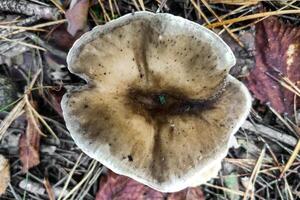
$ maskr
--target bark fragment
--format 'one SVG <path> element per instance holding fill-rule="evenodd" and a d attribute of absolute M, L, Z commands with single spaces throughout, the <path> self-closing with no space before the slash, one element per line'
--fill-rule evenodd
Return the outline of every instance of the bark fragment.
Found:
<path fill-rule="evenodd" d="M 23 14 L 31 16 L 35 15 L 45 19 L 50 19 L 57 20 L 60 14 L 58 9 L 50 7 L 40 5 L 24 0 L 1 0 L 0 3 L 0 11 L 12 12 L 17 13 Z"/>

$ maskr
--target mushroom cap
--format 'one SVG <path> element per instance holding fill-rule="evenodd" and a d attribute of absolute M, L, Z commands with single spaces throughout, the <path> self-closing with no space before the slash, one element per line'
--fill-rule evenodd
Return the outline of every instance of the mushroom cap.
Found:
<path fill-rule="evenodd" d="M 87 85 L 74 87 L 65 94 L 62 101 L 63 113 L 66 125 L 77 145 L 88 155 L 97 160 L 116 173 L 130 177 L 155 189 L 164 192 L 175 192 L 190 186 L 198 185 L 207 181 L 216 175 L 221 166 L 221 161 L 226 155 L 236 132 L 248 115 L 251 105 L 250 94 L 244 85 L 236 79 L 227 73 L 235 63 L 234 55 L 228 46 L 215 34 L 202 26 L 183 18 L 164 13 L 158 14 L 147 12 L 137 12 L 133 14 L 128 14 L 104 25 L 96 27 L 76 41 L 69 53 L 67 59 L 69 70 L 86 81 Z"/>

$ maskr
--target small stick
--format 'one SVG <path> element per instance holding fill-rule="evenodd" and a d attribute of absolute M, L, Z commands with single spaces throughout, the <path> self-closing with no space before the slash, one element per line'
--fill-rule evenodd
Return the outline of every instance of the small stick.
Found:
<path fill-rule="evenodd" d="M 247 121 L 245 121 L 245 122 L 242 126 L 242 128 L 249 130 L 258 134 L 266 138 L 274 139 L 283 143 L 287 144 L 291 146 L 295 146 L 297 143 L 297 139 L 291 136 L 280 132 L 262 125 L 258 124 L 253 125 L 251 122 Z"/>

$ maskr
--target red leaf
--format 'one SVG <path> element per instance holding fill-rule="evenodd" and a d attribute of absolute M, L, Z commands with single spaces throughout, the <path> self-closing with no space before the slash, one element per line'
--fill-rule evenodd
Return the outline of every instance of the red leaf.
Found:
<path fill-rule="evenodd" d="M 201 189 L 199 187 L 195 188 L 190 188 L 174 193 L 162 193 L 157 191 L 134 180 L 125 176 L 118 175 L 110 171 L 109 170 L 108 174 L 102 177 L 101 178 L 98 192 L 95 200 L 153 200 L 151 199 L 157 200 L 161 200 L 165 199 L 170 200 L 204 200 L 204 196 Z"/>
<path fill-rule="evenodd" d="M 27 112 L 27 125 L 26 132 L 21 135 L 19 142 L 19 155 L 22 165 L 22 172 L 26 172 L 31 168 L 39 164 L 40 162 L 39 152 L 40 144 L 40 135 L 39 131 L 34 124 L 33 120 Z M 37 119 L 36 121 L 35 119 L 35 123 L 38 123 Z"/>
<path fill-rule="evenodd" d="M 283 87 L 276 81 L 270 77 L 270 75 L 279 76 L 277 70 L 294 83 L 299 85 L 300 77 L 300 29 L 297 27 L 293 27 L 290 25 L 284 24 L 275 17 L 269 17 L 256 25 L 256 53 L 255 57 L 256 65 L 254 69 L 250 73 L 247 84 L 249 89 L 253 92 L 254 96 L 263 103 L 270 102 L 270 104 L 278 113 L 287 113 L 291 114 L 293 110 L 294 98 L 294 94 Z"/>
<path fill-rule="evenodd" d="M 66 18 L 68 21 L 68 32 L 73 36 L 75 36 L 78 31 L 81 31 L 85 29 L 87 25 L 87 20 L 89 5 L 89 0 L 72 0 L 72 2 L 70 8 L 66 13 Z"/>
<path fill-rule="evenodd" d="M 163 200 L 164 198 L 164 194 L 154 190 L 145 185 L 141 184 L 134 180 L 124 176 L 118 175 L 110 171 L 107 176 L 101 178 L 100 183 L 100 187 L 95 200 L 132 200 L 136 199 L 141 200 L 148 199 Z"/>

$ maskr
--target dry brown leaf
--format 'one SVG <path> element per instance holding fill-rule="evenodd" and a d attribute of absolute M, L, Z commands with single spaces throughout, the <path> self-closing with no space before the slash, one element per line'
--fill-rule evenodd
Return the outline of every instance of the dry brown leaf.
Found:
<path fill-rule="evenodd" d="M 194 188 L 190 188 L 174 193 L 162 193 L 157 191 L 134 180 L 125 176 L 118 175 L 109 170 L 107 175 L 102 177 L 100 181 L 99 190 L 95 200 L 138 200 L 153 200 L 151 199 L 160 200 L 165 200 L 163 199 L 172 200 L 204 200 L 204 196 L 202 190 L 198 187 Z"/>
<path fill-rule="evenodd" d="M 40 137 L 41 137 L 40 133 L 35 124 L 36 123 L 39 127 L 40 128 L 38 120 L 35 119 L 31 117 L 28 110 L 27 109 L 26 115 L 27 121 L 27 125 L 26 132 L 21 135 L 19 142 L 19 155 L 22 165 L 22 172 L 26 172 L 31 168 L 39 164 L 40 162 L 39 150 L 40 148 Z"/>
<path fill-rule="evenodd" d="M 73 36 L 75 36 L 78 31 L 83 31 L 87 26 L 87 20 L 89 5 L 89 0 L 72 0 L 70 7 L 69 11 L 68 9 L 65 15 L 67 20 L 68 20 L 68 32 Z"/>
<path fill-rule="evenodd" d="M 5 156 L 0 155 L 0 174 L 1 178 L 0 183 L 0 196 L 5 193 L 7 187 L 10 181 L 10 177 L 9 162 L 8 160 L 3 157 Z"/>
<path fill-rule="evenodd" d="M 263 104 L 269 102 L 272 107 L 279 113 L 287 113 L 291 114 L 293 112 L 294 98 L 294 94 L 287 89 L 281 86 L 277 81 L 269 76 L 278 76 L 278 71 L 291 80 L 295 84 L 300 84 L 300 28 L 285 24 L 281 22 L 275 17 L 269 17 L 256 25 L 256 53 L 255 57 L 256 65 L 254 69 L 249 74 L 247 82 L 248 87 L 257 99 L 259 99 Z"/>

